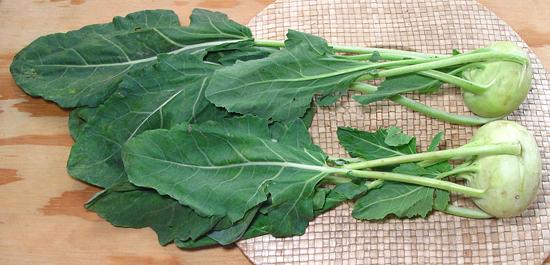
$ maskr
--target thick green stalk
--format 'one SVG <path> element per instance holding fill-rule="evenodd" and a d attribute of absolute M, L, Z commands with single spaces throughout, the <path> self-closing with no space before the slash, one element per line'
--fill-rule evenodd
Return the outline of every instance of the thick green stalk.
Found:
<path fill-rule="evenodd" d="M 478 52 L 458 55 L 445 58 L 437 58 L 437 60 L 432 60 L 428 62 L 380 71 L 375 75 L 369 74 L 359 77 L 357 81 L 361 81 L 370 80 L 375 78 L 396 76 L 413 73 L 417 73 L 423 71 L 443 68 L 458 65 L 486 61 L 492 61 L 499 60 L 512 61 L 520 63 L 524 63 L 525 59 L 517 54 L 507 53 L 492 51 L 488 51 L 484 52 Z"/>
<path fill-rule="evenodd" d="M 487 86 L 477 84 L 454 75 L 463 71 L 468 68 L 473 67 L 474 63 L 465 65 L 452 70 L 448 73 L 441 72 L 436 70 L 431 70 L 421 71 L 417 74 L 421 75 L 435 79 L 432 81 L 434 82 L 441 81 L 446 83 L 455 85 L 466 91 L 476 94 L 480 94 L 487 90 Z M 360 84 L 363 82 L 356 82 L 352 85 Z M 371 92 L 375 92 L 376 90 L 372 91 L 365 91 L 366 93 Z"/>
<path fill-rule="evenodd" d="M 357 169 L 372 168 L 384 166 L 393 165 L 411 162 L 416 162 L 426 160 L 444 160 L 454 158 L 461 158 L 478 155 L 498 155 L 502 154 L 517 155 L 521 154 L 521 145 L 518 143 L 501 143 L 499 144 L 492 144 L 469 147 L 461 147 L 453 149 L 444 150 L 397 156 L 393 157 L 371 160 L 343 165 L 342 168 L 349 169 Z"/>
<path fill-rule="evenodd" d="M 470 92 L 474 94 L 481 94 L 487 90 L 487 87 L 480 85 L 456 76 L 437 71 L 431 70 L 422 71 L 418 74 L 428 77 L 439 80 L 446 83 L 455 85 L 461 88 L 462 90 Z"/>
<path fill-rule="evenodd" d="M 480 125 L 485 124 L 492 121 L 501 119 L 502 117 L 491 118 L 487 118 L 474 115 L 468 116 L 461 115 L 449 113 L 432 107 L 408 98 L 404 96 L 400 95 L 396 95 L 391 97 L 390 96 L 390 100 L 396 103 L 404 106 L 413 110 L 421 113 L 429 117 L 455 124 L 466 125 Z"/>

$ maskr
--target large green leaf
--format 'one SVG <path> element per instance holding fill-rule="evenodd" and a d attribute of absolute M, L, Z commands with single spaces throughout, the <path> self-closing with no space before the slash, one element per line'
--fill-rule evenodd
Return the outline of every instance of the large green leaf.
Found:
<path fill-rule="evenodd" d="M 249 45 L 252 36 L 248 28 L 230 20 L 224 14 L 205 10 L 194 9 L 189 27 L 181 27 L 176 14 L 167 10 L 154 10 L 142 11 L 130 14 L 125 17 L 115 17 L 111 23 L 86 26 L 79 30 L 48 35 L 37 39 L 17 54 L 10 68 L 13 76 L 18 85 L 29 94 L 51 100 L 63 107 L 95 106 L 101 103 L 112 93 L 127 72 L 145 67 L 156 62 L 159 54 L 203 53 L 208 48 L 244 41 L 245 46 Z"/>
<path fill-rule="evenodd" d="M 169 56 L 161 55 L 157 64 L 129 74 L 120 85 L 119 91 L 111 96 L 104 104 L 97 108 L 93 117 L 87 123 L 72 148 L 68 163 L 69 174 L 80 180 L 103 187 L 107 187 L 115 183 L 124 173 L 120 152 L 122 145 L 130 139 L 146 130 L 161 128 L 169 128 L 182 122 L 191 122 L 210 105 L 214 108 L 204 97 L 204 90 L 211 74 L 218 66 L 206 63 L 195 56 L 184 54 Z"/>
<path fill-rule="evenodd" d="M 394 146 L 388 144 L 386 139 L 388 139 L 388 129 L 380 129 L 375 132 L 368 132 L 362 131 L 352 128 L 339 127 L 337 131 L 339 142 L 347 151 L 351 156 L 364 158 L 369 160 L 415 153 L 416 151 L 416 139 L 413 137 L 406 143 L 402 145 Z"/>
<path fill-rule="evenodd" d="M 232 112 L 247 114 L 254 114 L 264 118 L 272 118 L 277 121 L 292 120 L 303 115 L 310 104 L 315 93 L 326 95 L 338 91 L 346 90 L 353 81 L 365 72 L 365 63 L 350 60 L 338 59 L 332 56 L 333 52 L 324 39 L 307 34 L 289 30 L 285 44 L 286 48 L 279 51 L 264 59 L 240 62 L 216 71 L 211 82 L 206 91 L 206 96 L 211 102 Z"/>
<path fill-rule="evenodd" d="M 204 131 L 198 126 L 179 126 L 169 130 L 156 130 L 146 132 L 128 142 L 123 149 L 123 159 L 130 181 L 139 186 L 154 188 L 162 194 L 166 194 L 191 207 L 206 216 L 228 216 L 232 222 L 240 220 L 247 211 L 264 202 L 270 197 L 274 207 L 288 203 L 297 205 L 313 196 L 316 184 L 331 171 L 325 165 L 326 155 L 316 149 L 305 147 L 301 148 L 273 141 L 270 136 L 262 137 L 255 132 L 253 136 L 236 134 L 230 135 L 217 133 L 212 130 Z M 288 207 L 289 214 L 295 209 Z M 219 123 L 220 128 L 227 125 Z"/>
<path fill-rule="evenodd" d="M 170 197 L 158 194 L 155 190 L 136 186 L 128 182 L 124 174 L 121 180 L 96 195 L 87 205 L 88 209 L 96 212 L 103 218 L 117 226 L 136 228 L 151 227 L 158 235 L 161 244 L 167 244 L 174 240 L 194 240 L 211 230 L 223 220 L 219 217 L 201 217 L 190 208 L 182 205 Z M 270 133 L 267 129 L 267 122 L 255 117 L 238 117 L 224 121 L 224 127 L 217 126 L 214 122 L 208 122 L 201 123 L 200 127 L 203 132 L 209 131 L 229 135 L 245 135 L 253 133 L 269 138 Z M 245 221 L 240 221 L 236 226 L 247 228 Z M 238 233 L 237 229 L 233 228 L 222 233 Z"/>

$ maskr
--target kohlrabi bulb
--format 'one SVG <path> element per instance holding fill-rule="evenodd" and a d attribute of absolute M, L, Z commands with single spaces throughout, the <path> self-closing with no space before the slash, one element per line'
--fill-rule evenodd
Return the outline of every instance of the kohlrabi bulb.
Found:
<path fill-rule="evenodd" d="M 522 146 L 520 156 L 510 155 L 490 155 L 477 157 L 474 163 L 478 165 L 479 170 L 466 185 L 475 188 L 485 190 L 483 197 L 474 199 L 475 204 L 484 211 L 495 217 L 508 217 L 520 215 L 532 202 L 535 198 L 541 181 L 541 159 L 537 145 L 533 136 L 522 126 L 514 122 L 501 120 L 492 122 L 483 126 L 476 132 L 471 141 L 481 145 L 486 144 L 511 143 L 518 143 Z"/>
<path fill-rule="evenodd" d="M 474 113 L 479 116 L 493 118 L 504 116 L 509 114 L 516 110 L 525 99 L 531 86 L 532 70 L 527 55 L 517 46 L 510 42 L 497 42 L 486 48 L 490 50 L 501 52 L 518 54 L 526 59 L 524 63 L 502 60 L 491 61 L 482 63 L 480 68 L 475 67 L 465 70 L 462 74 L 464 78 L 482 86 L 487 86 L 486 91 L 480 94 L 476 94 L 464 91 L 464 97 L 465 105 Z"/>

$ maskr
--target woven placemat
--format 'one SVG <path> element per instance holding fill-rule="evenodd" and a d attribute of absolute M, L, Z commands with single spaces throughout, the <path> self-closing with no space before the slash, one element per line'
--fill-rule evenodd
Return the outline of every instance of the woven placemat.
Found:
<path fill-rule="evenodd" d="M 367 263 L 410 264 L 500 264 L 504 263 L 541 264 L 550 253 L 550 183 L 549 176 L 550 154 L 550 92 L 548 75 L 541 63 L 512 29 L 496 16 L 475 1 L 465 0 L 440 1 L 436 0 L 362 0 L 322 0 L 314 1 L 280 0 L 272 4 L 254 18 L 249 24 L 258 38 L 283 39 L 286 31 L 290 28 L 322 36 L 334 44 L 395 48 L 434 53 L 448 54 L 452 49 L 467 50 L 478 48 L 497 40 L 511 40 L 527 51 L 533 63 L 534 81 L 529 96 L 522 106 L 507 118 L 523 124 L 534 134 L 540 146 L 543 162 L 543 182 L 536 202 L 521 217 L 495 220 L 473 220 L 435 213 L 426 219 L 402 220 L 392 219 L 381 222 L 358 222 L 351 217 L 351 204 L 344 205 L 314 219 L 304 236 L 279 239 L 267 236 L 242 241 L 238 245 L 253 262 L 260 264 L 314 263 L 319 264 L 363 264 Z M 428 118 L 389 102 L 382 102 L 365 107 L 359 105 L 347 96 L 333 106 L 319 110 L 310 131 L 315 141 L 330 155 L 345 156 L 345 151 L 338 144 L 336 134 L 337 126 L 350 126 L 365 130 L 373 130 L 383 126 L 398 125 L 408 133 L 416 136 L 423 150 L 434 134 L 442 130 L 446 131 L 443 148 L 457 147 L 466 143 L 476 128 L 449 124 Z M 468 113 L 458 89 L 449 88 L 433 95 L 413 95 L 414 98 L 430 105 L 456 113 Z M 471 206 L 470 202 L 455 196 L 453 200 L 462 205 Z"/>

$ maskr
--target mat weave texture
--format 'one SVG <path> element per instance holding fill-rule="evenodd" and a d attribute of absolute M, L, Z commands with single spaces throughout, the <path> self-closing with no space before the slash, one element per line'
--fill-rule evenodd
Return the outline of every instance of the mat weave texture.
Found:
<path fill-rule="evenodd" d="M 412 264 L 541 264 L 550 253 L 550 183 L 549 176 L 550 154 L 550 99 L 549 76 L 540 62 L 515 32 L 503 21 L 475 1 L 463 0 L 440 1 L 432 0 L 408 1 L 389 0 L 369 1 L 347 0 L 324 0 L 314 1 L 280 0 L 267 7 L 249 23 L 257 38 L 282 40 L 289 28 L 322 36 L 333 44 L 394 48 L 434 53 L 448 54 L 453 48 L 465 51 L 481 47 L 498 40 L 511 40 L 528 52 L 533 65 L 534 79 L 530 94 L 522 106 L 508 118 L 526 126 L 535 136 L 540 148 L 543 161 L 543 181 L 536 202 L 520 217 L 495 220 L 473 220 L 435 213 L 424 219 L 403 220 L 391 219 L 380 222 L 359 222 L 350 217 L 352 204 L 343 205 L 316 218 L 303 236 L 279 239 L 267 236 L 241 241 L 238 245 L 251 260 L 258 264 Z M 431 119 L 388 101 L 362 106 L 346 96 L 332 106 L 318 110 L 311 131 L 314 141 L 330 155 L 345 156 L 345 150 L 338 145 L 336 130 L 338 126 L 349 126 L 365 130 L 374 130 L 382 126 L 396 125 L 402 127 L 406 133 L 416 136 L 421 149 L 425 150 L 431 139 L 437 132 L 445 130 L 445 138 L 440 148 L 458 147 L 466 143 L 477 128 L 449 124 Z M 450 88 L 433 95 L 411 95 L 416 99 L 433 106 L 456 113 L 469 114 L 458 89 Z M 454 195 L 452 200 L 459 205 L 472 206 L 470 202 Z"/>

